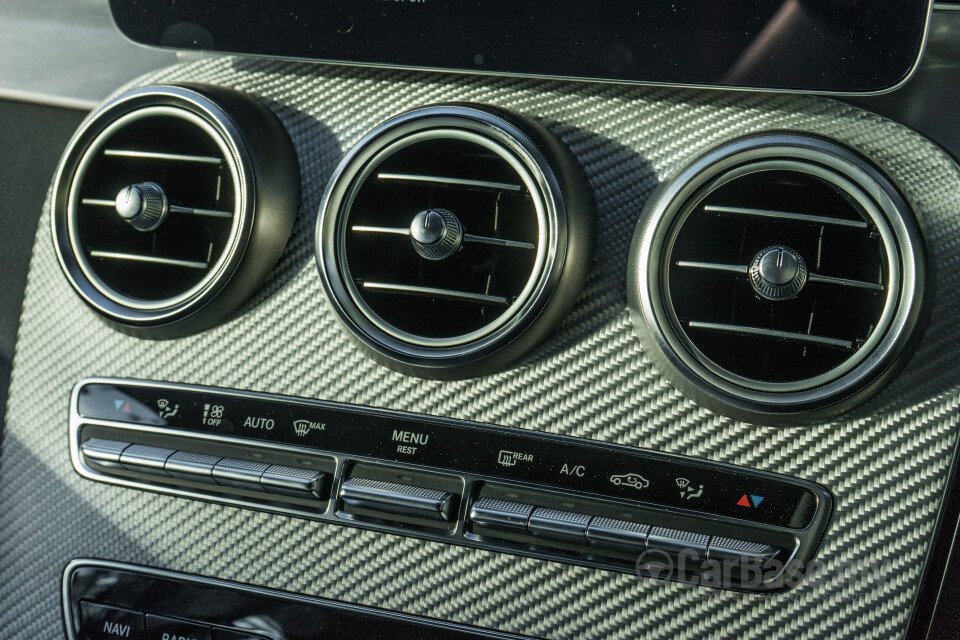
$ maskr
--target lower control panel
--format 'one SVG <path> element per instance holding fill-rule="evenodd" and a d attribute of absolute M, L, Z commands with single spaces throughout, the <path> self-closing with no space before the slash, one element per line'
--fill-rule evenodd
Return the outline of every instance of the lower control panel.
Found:
<path fill-rule="evenodd" d="M 76 560 L 64 570 L 62 586 L 65 626 L 68 640 L 314 640 L 318 638 L 333 640 L 475 640 L 492 638 L 517 639 L 521 637 L 327 600 L 292 595 L 243 585 L 131 565 L 93 560 Z"/>
<path fill-rule="evenodd" d="M 784 590 L 793 585 L 816 550 L 832 510 L 832 495 L 820 485 L 770 473 L 595 442 L 343 404 L 155 382 L 91 379 L 76 385 L 71 403 L 70 442 L 74 466 L 82 476 L 109 483 L 458 544 L 723 588 L 757 591 Z"/>

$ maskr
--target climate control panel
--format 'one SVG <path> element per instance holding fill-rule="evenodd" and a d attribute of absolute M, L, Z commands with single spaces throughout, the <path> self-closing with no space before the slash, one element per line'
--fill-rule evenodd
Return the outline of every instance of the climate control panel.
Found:
<path fill-rule="evenodd" d="M 636 572 L 724 587 L 762 591 L 789 588 L 813 555 L 829 519 L 833 498 L 824 487 L 799 479 L 695 459 L 565 437 L 337 403 L 186 385 L 92 378 L 77 385 L 72 396 L 70 434 L 73 463 L 80 475 L 103 482 L 352 526 L 626 572 Z"/>

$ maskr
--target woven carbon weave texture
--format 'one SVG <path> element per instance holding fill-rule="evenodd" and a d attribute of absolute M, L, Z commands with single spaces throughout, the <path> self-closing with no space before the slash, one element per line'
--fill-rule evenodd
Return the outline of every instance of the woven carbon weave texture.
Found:
<path fill-rule="evenodd" d="M 91 556 L 150 565 L 519 632 L 561 638 L 889 638 L 901 635 L 906 626 L 956 438 L 960 378 L 955 365 L 960 347 L 953 320 L 960 312 L 960 170 L 921 136 L 861 110 L 821 98 L 676 90 L 336 68 L 262 60 L 220 58 L 165 70 L 135 83 L 190 81 L 234 86 L 265 99 L 288 125 L 301 155 L 304 201 L 289 249 L 263 293 L 235 320 L 205 334 L 173 342 L 146 342 L 122 336 L 106 327 L 72 294 L 55 261 L 45 214 L 35 247 L 14 370 L 2 461 L 0 493 L 0 635 L 9 639 L 57 638 L 61 633 L 58 585 L 61 570 L 71 558 Z M 785 594 L 762 597 L 733 594 L 332 526 L 102 485 L 82 479 L 69 466 L 67 436 L 68 393 L 77 380 L 91 374 L 210 384 L 388 407 L 622 443 L 791 474 L 822 483 L 836 493 L 837 509 L 819 555 L 829 569 L 865 561 L 887 568 L 852 585 L 842 580 L 806 581 Z M 894 384 L 860 413 L 832 424 L 802 429 L 775 429 L 744 425 L 701 409 L 679 395 L 652 369 L 632 331 L 625 307 L 625 268 L 630 237 L 646 196 L 663 176 L 714 144 L 746 133 L 781 128 L 820 133 L 840 139 L 868 154 L 895 176 L 917 208 L 939 268 L 937 308 L 920 353 Z M 582 160 L 596 193 L 600 214 L 599 256 L 581 300 L 557 335 L 518 367 L 486 379 L 429 383 L 386 371 L 361 354 L 341 332 L 327 304 L 312 257 L 312 230 L 324 184 L 344 151 L 376 123 L 410 106 L 450 100 L 491 102 L 539 118 L 562 136 Z"/>

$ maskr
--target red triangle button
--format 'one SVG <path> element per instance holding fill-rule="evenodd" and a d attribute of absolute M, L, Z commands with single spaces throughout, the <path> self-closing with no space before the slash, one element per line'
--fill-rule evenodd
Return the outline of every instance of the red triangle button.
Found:
<path fill-rule="evenodd" d="M 750 503 L 746 494 L 744 494 L 740 500 L 737 503 L 738 506 L 749 507 L 751 507 L 751 503 Z"/>

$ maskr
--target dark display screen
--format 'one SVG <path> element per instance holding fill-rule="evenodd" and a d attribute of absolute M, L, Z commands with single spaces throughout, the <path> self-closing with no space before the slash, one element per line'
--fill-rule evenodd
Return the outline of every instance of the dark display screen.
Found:
<path fill-rule="evenodd" d="M 180 49 L 207 50 L 378 65 L 569 77 L 637 82 L 843 92 L 871 92 L 891 88 L 905 79 L 919 60 L 929 9 L 929 0 L 635 0 L 586 2 L 582 0 L 215 0 L 109 0 L 117 24 L 123 33 L 139 43 Z"/>

